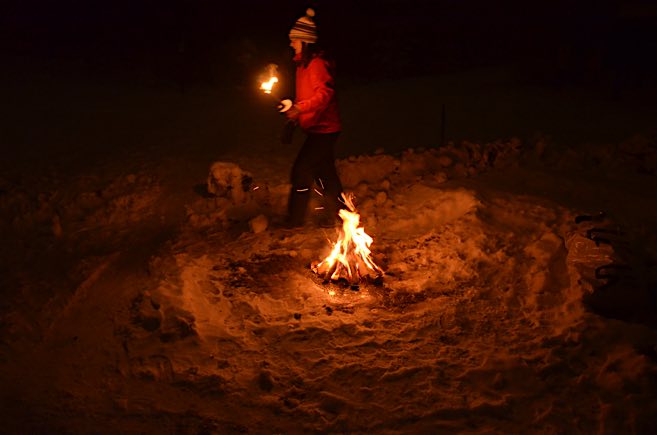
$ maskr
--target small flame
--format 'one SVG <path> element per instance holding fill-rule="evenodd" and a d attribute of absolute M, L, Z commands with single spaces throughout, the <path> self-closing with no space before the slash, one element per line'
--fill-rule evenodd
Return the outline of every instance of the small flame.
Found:
<path fill-rule="evenodd" d="M 272 94 L 273 89 L 275 85 L 279 80 L 277 76 L 277 72 L 278 66 L 272 63 L 266 66 L 264 74 L 260 77 L 263 77 L 261 81 L 260 89 L 264 91 L 264 93 L 268 94 Z"/>
<path fill-rule="evenodd" d="M 344 278 L 353 284 L 367 277 L 380 278 L 385 272 L 375 263 L 371 257 L 370 247 L 373 242 L 372 237 L 368 235 L 360 224 L 360 217 L 353 203 L 353 195 L 342 193 L 342 197 L 347 208 L 339 211 L 339 215 L 343 222 L 338 240 L 333 246 L 331 253 L 323 260 L 313 267 L 313 271 L 327 279 L 334 281 Z"/>
<path fill-rule="evenodd" d="M 264 91 L 267 94 L 271 94 L 272 90 L 274 86 L 278 81 L 278 77 L 272 76 L 268 81 L 264 82 L 261 83 L 260 89 Z"/>

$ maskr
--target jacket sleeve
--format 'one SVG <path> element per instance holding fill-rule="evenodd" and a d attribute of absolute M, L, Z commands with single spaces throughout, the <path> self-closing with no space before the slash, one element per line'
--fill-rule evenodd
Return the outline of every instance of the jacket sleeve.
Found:
<path fill-rule="evenodd" d="M 296 105 L 301 113 L 312 112 L 317 112 L 322 110 L 327 107 L 332 98 L 335 93 L 334 82 L 334 78 L 329 69 L 329 63 L 324 59 L 316 58 L 308 65 L 310 81 L 313 91 L 312 96 L 306 99 L 297 102 Z"/>

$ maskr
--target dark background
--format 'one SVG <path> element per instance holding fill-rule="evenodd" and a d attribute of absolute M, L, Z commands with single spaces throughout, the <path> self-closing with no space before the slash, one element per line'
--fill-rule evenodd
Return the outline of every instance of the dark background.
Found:
<path fill-rule="evenodd" d="M 611 87 L 652 85 L 657 71 L 657 6 L 654 1 L 577 1 L 557 0 L 548 2 L 459 0 L 409 1 L 393 0 L 268 1 L 256 0 L 225 2 L 202 0 L 127 1 L 122 0 L 38 2 L 13 0 L 5 3 L 1 10 L 1 47 L 7 60 L 39 59 L 41 68 L 57 68 L 57 62 L 73 63 L 80 73 L 92 76 L 122 76 L 128 80 L 173 82 L 182 85 L 242 81 L 268 61 L 284 64 L 289 55 L 287 31 L 308 5 L 315 6 L 322 43 L 339 62 L 341 77 L 347 81 L 366 81 L 456 71 L 472 67 L 520 61 L 530 67 L 534 80 L 567 85 L 595 83 Z"/>
<path fill-rule="evenodd" d="M 3 153 L 0 168 L 4 172 L 40 161 L 78 173 L 81 165 L 114 160 L 126 165 L 140 152 L 151 161 L 156 156 L 198 161 L 197 173 L 205 172 L 208 161 L 229 158 L 221 153 L 243 149 L 257 156 L 256 148 L 278 149 L 282 118 L 274 109 L 276 103 L 257 89 L 258 78 L 270 62 L 281 66 L 278 96 L 292 96 L 293 63 L 287 35 L 293 23 L 313 5 L 322 45 L 336 61 L 343 132 L 336 152 L 341 156 L 370 153 L 382 148 L 391 153 L 411 147 L 436 146 L 465 139 L 484 142 L 513 136 L 530 143 L 538 136 L 549 136 L 554 143 L 565 144 L 618 142 L 637 134 L 654 134 L 657 85 L 657 3 L 653 1 L 579 1 L 557 0 L 546 2 L 463 0 L 404 1 L 400 0 L 247 0 L 230 2 L 213 0 L 8 0 L 0 5 L 0 144 Z"/>

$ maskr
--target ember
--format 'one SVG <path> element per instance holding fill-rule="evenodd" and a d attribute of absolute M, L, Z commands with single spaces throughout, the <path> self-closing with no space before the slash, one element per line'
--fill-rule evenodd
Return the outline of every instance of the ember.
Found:
<path fill-rule="evenodd" d="M 353 200 L 353 195 L 343 193 L 342 197 L 347 209 L 340 210 L 339 215 L 343 222 L 338 239 L 333 246 L 331 253 L 322 261 L 311 266 L 313 271 L 327 280 L 336 281 L 344 279 L 353 285 L 364 279 L 376 279 L 382 277 L 385 272 L 371 259 L 371 252 L 369 248 L 373 241 L 372 237 L 368 235 L 360 224 L 360 216 L 357 212 Z"/>

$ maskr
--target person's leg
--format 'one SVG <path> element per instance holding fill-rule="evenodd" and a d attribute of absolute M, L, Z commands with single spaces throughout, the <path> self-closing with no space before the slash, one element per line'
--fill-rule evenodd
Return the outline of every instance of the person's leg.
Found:
<path fill-rule="evenodd" d="M 345 207 L 341 200 L 341 195 L 343 188 L 336 170 L 335 163 L 335 145 L 340 133 L 322 134 L 321 143 L 318 144 L 322 151 L 322 158 L 318 161 L 317 174 L 319 184 L 323 187 L 325 202 L 325 214 L 331 221 L 337 219 L 338 211 Z"/>
<path fill-rule="evenodd" d="M 315 177 L 315 169 L 317 162 L 321 157 L 321 149 L 317 145 L 317 135 L 309 134 L 306 139 L 294 162 L 291 173 L 291 189 L 288 202 L 288 225 L 293 226 L 301 226 L 304 224 L 306 212 L 310 198 Z"/>

